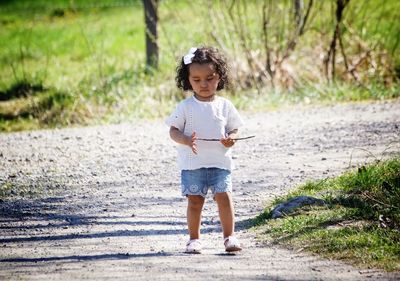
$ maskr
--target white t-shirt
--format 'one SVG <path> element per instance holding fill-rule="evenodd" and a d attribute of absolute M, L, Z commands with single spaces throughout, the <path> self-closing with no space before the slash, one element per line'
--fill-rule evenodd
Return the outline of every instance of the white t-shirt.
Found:
<path fill-rule="evenodd" d="M 242 126 L 243 122 L 238 112 L 232 103 L 228 100 L 224 98 L 216 96 L 212 102 L 203 102 L 192 96 L 179 103 L 175 111 L 167 118 L 166 123 L 168 126 L 172 126 L 178 129 L 186 135 L 190 137 L 194 131 L 197 138 L 212 139 L 220 139 L 226 137 L 229 132 Z M 178 144 L 178 165 L 181 170 L 192 170 L 202 168 L 209 168 L 214 167 L 229 170 L 233 169 L 231 153 L 231 148 L 224 147 L 220 141 L 206 141 L 196 140 L 198 154 L 194 154 L 189 146 Z"/>

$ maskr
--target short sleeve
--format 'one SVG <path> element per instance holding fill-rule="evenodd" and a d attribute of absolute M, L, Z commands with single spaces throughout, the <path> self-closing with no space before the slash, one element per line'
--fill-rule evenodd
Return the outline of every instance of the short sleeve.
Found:
<path fill-rule="evenodd" d="M 242 126 L 244 125 L 244 123 L 239 113 L 233 104 L 229 101 L 228 102 L 228 118 L 226 128 L 227 133 L 231 132 L 232 130 L 237 129 Z"/>
<path fill-rule="evenodd" d="M 170 126 L 171 127 L 172 126 L 182 131 L 184 130 L 186 120 L 185 116 L 184 105 L 182 101 L 176 108 L 174 112 L 165 120 L 166 125 Z"/>

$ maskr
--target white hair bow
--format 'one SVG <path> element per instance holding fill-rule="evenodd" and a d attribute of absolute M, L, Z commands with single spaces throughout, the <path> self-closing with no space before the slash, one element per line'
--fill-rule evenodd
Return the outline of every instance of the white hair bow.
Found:
<path fill-rule="evenodd" d="M 197 48 L 193 47 L 189 50 L 188 54 L 187 54 L 183 57 L 183 61 L 185 65 L 187 65 L 193 62 L 192 61 L 192 60 L 195 55 L 194 54 L 197 50 Z"/>

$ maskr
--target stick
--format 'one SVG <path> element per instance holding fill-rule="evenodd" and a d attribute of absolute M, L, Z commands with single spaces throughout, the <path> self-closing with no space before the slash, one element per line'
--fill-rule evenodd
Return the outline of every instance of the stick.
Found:
<path fill-rule="evenodd" d="M 239 140 L 244 140 L 248 139 L 253 138 L 256 136 L 254 135 L 251 136 L 236 138 L 231 139 L 236 141 Z M 210 139 L 196 138 L 196 140 L 207 141 L 220 141 L 220 139 Z"/>

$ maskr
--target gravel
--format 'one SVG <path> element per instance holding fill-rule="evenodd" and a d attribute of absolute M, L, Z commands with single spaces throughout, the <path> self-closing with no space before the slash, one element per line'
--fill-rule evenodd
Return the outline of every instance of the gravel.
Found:
<path fill-rule="evenodd" d="M 233 173 L 237 234 L 245 248 L 237 255 L 225 255 L 216 206 L 211 197 L 207 198 L 203 214 L 202 233 L 204 252 L 200 255 L 189 255 L 182 253 L 187 239 L 186 220 L 186 200 L 181 197 L 175 147 L 162 120 L 134 122 L 116 125 L 0 134 L 0 189 L 9 195 L 0 201 L 0 280 L 187 280 L 322 280 L 399 280 L 400 272 L 386 273 L 376 269 L 358 268 L 340 261 L 329 260 L 297 250 L 261 244 L 256 238 L 257 232 L 249 227 L 249 220 L 261 212 L 265 203 L 308 180 L 330 177 L 372 161 L 400 155 L 400 99 L 382 102 L 345 104 L 317 107 L 294 107 L 266 113 L 242 113 L 247 124 L 240 135 L 257 135 L 252 139 L 237 142 L 234 152 L 237 169 Z"/>

